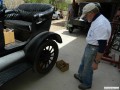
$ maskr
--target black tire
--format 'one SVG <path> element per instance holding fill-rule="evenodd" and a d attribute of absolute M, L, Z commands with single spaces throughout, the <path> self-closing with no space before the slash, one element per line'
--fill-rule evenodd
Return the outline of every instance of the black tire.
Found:
<path fill-rule="evenodd" d="M 34 63 L 34 67 L 35 71 L 41 74 L 46 74 L 51 71 L 51 70 L 55 64 L 57 60 L 58 56 L 58 46 L 56 42 L 52 40 L 47 40 L 44 42 L 43 43 L 39 48 L 37 52 L 36 58 Z"/>
<path fill-rule="evenodd" d="M 71 33 L 73 32 L 73 27 L 69 27 L 68 29 L 70 34 Z"/>

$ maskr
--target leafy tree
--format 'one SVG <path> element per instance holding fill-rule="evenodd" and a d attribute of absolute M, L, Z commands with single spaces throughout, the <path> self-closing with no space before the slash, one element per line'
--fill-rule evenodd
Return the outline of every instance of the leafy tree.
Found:
<path fill-rule="evenodd" d="M 25 3 L 44 3 L 53 4 L 51 5 L 55 6 L 56 9 L 67 10 L 68 6 L 68 4 L 69 4 L 71 0 L 24 0 Z"/>

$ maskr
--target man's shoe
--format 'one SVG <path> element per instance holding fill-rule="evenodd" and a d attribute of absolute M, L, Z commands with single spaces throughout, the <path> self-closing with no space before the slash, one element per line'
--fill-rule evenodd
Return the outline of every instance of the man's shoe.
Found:
<path fill-rule="evenodd" d="M 78 74 L 74 74 L 74 78 L 80 81 L 81 84 L 82 82 L 82 80 L 80 79 Z"/>
<path fill-rule="evenodd" d="M 77 87 L 82 90 L 90 89 L 91 87 L 92 86 L 87 86 L 83 84 L 81 84 Z"/>

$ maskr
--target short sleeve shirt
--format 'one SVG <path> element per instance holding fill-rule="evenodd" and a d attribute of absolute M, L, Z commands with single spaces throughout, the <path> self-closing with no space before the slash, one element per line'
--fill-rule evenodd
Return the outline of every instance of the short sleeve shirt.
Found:
<path fill-rule="evenodd" d="M 93 45 L 98 45 L 98 40 L 107 40 L 108 41 L 111 35 L 111 25 L 107 18 L 106 18 L 102 15 L 99 16 L 92 22 L 89 30 L 86 38 L 87 43 Z"/>

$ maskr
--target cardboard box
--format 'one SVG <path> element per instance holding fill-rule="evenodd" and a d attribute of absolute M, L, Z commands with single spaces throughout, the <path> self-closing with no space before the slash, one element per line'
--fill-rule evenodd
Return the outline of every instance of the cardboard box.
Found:
<path fill-rule="evenodd" d="M 4 32 L 4 36 L 5 44 L 8 44 L 16 42 L 15 41 L 14 35 L 14 31 L 11 29 L 5 29 Z"/>

